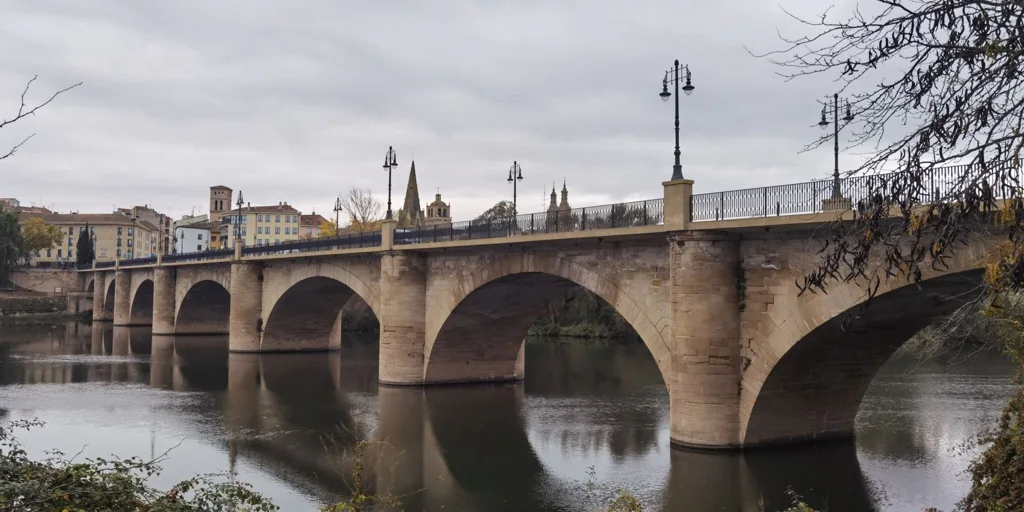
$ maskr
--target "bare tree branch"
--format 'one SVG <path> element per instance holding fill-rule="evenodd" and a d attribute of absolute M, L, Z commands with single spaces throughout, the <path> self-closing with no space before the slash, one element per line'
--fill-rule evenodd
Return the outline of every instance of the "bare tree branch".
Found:
<path fill-rule="evenodd" d="M 1024 206 L 1020 155 L 1024 142 L 1024 3 L 1019 0 L 876 0 L 864 2 L 843 16 L 828 10 L 815 19 L 804 19 L 786 12 L 809 32 L 799 37 L 782 37 L 783 48 L 760 55 L 778 65 L 787 81 L 819 74 L 833 78 L 852 104 L 854 144 L 872 144 L 874 151 L 861 166 L 849 172 L 869 188 L 868 200 L 858 201 L 856 221 L 836 224 L 820 252 L 820 264 L 797 283 L 801 291 L 826 292 L 831 281 L 858 281 L 867 288 L 866 308 L 886 280 L 898 278 L 918 282 L 927 269 L 945 269 L 953 253 L 969 245 L 979 233 L 996 233 L 1004 240 L 993 271 L 987 274 L 987 284 L 993 289 L 1024 289 Z M 831 133 L 807 145 L 807 149 L 833 141 Z M 880 170 L 900 171 L 883 176 Z"/>
<path fill-rule="evenodd" d="M 371 228 L 373 224 L 381 219 L 382 203 L 374 197 L 369 189 L 351 188 L 341 198 L 341 203 L 342 207 L 349 217 L 351 225 L 361 231 Z"/>
<path fill-rule="evenodd" d="M 35 115 L 36 112 L 50 103 L 61 94 L 81 85 L 82 81 L 55 92 L 45 101 L 30 108 L 26 102 L 26 97 L 33 82 L 37 79 L 38 75 L 31 78 L 26 84 L 24 89 L 20 97 L 20 105 L 16 114 L 12 119 L 4 119 L 0 124 L 1 129 L 22 119 L 30 115 Z M 19 143 L 13 146 L 6 154 L 0 155 L 0 160 L 6 159 L 16 153 L 19 148 L 35 135 L 31 134 Z"/>

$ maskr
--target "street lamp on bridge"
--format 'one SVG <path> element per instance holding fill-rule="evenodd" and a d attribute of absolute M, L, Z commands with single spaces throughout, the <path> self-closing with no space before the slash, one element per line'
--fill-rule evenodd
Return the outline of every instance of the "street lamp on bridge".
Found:
<path fill-rule="evenodd" d="M 666 71 L 663 81 L 663 90 L 659 95 L 663 101 L 668 101 L 672 94 L 668 89 L 669 82 L 675 84 L 675 144 L 673 172 L 671 179 L 672 181 L 684 179 L 681 170 L 680 156 L 679 129 L 680 125 L 679 116 L 679 83 L 681 78 L 685 78 L 685 85 L 681 88 L 686 95 L 690 96 L 695 88 L 691 82 L 691 73 L 687 65 L 681 66 L 679 60 L 675 60 L 673 67 Z M 686 73 L 683 77 L 680 76 L 681 71 Z"/>
<path fill-rule="evenodd" d="M 841 127 L 839 123 L 839 95 L 837 93 L 833 95 L 833 101 L 832 110 L 834 121 L 833 125 L 834 129 L 834 165 L 833 182 L 832 199 L 837 199 L 841 198 L 839 167 L 839 149 L 838 138 L 839 132 L 844 125 Z M 826 100 L 823 106 L 821 113 L 821 118 L 817 125 L 823 130 L 827 129 L 830 123 L 827 119 L 828 104 Z M 847 99 L 845 115 L 842 120 L 848 124 L 854 119 L 849 101 Z"/>
<path fill-rule="evenodd" d="M 336 214 L 335 231 L 335 235 L 338 235 L 339 229 L 340 218 L 339 214 L 343 209 L 342 202 L 339 196 L 336 200 L 333 210 L 334 210 Z"/>
<path fill-rule="evenodd" d="M 235 223 L 234 230 L 234 237 L 237 241 L 241 239 L 241 209 L 244 203 L 242 190 L 239 190 L 238 198 L 236 203 L 237 207 L 237 212 L 235 220 L 234 218 Z"/>
<path fill-rule="evenodd" d="M 507 181 L 513 185 L 513 218 L 517 217 L 517 183 L 523 179 L 521 168 L 515 160 L 511 168 L 510 168 Z"/>
<path fill-rule="evenodd" d="M 397 157 L 393 147 L 389 146 L 389 148 L 385 158 L 385 162 L 383 166 L 388 172 L 388 196 L 386 218 L 388 221 L 393 219 L 391 198 L 392 180 L 392 169 L 398 165 L 397 161 Z"/>

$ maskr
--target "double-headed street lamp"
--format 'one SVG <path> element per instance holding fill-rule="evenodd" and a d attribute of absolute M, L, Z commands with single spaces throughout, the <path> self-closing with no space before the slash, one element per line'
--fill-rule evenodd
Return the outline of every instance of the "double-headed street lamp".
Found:
<path fill-rule="evenodd" d="M 336 200 L 333 210 L 334 210 L 336 214 L 335 231 L 335 235 L 337 235 L 340 228 L 339 225 L 340 219 L 339 215 L 343 208 L 342 202 L 339 196 Z"/>
<path fill-rule="evenodd" d="M 663 90 L 659 95 L 664 101 L 668 101 L 672 94 L 668 89 L 668 84 L 672 82 L 675 86 L 675 144 L 673 173 L 671 179 L 672 181 L 684 179 L 681 170 L 680 156 L 679 129 L 680 125 L 679 116 L 679 83 L 681 79 L 680 72 L 685 70 L 685 85 L 681 88 L 686 95 L 691 95 L 695 88 L 691 83 L 691 73 L 687 66 L 680 66 L 679 60 L 675 60 L 673 67 L 666 71 L 663 81 Z"/>
<path fill-rule="evenodd" d="M 832 199 L 837 199 L 841 198 L 839 167 L 839 149 L 838 136 L 841 128 L 839 124 L 839 95 L 837 93 L 833 95 L 833 104 L 832 109 L 834 121 L 834 163 L 833 184 Z M 827 118 L 828 103 L 826 101 L 821 112 L 821 118 L 818 125 L 824 131 L 830 124 Z M 848 99 L 846 105 L 846 111 L 842 120 L 848 123 L 854 119 Z"/>
<path fill-rule="evenodd" d="M 241 209 L 244 203 L 242 191 L 239 189 L 238 199 L 236 203 L 237 207 L 237 212 L 235 220 L 234 218 L 235 223 L 234 230 L 234 239 L 239 240 L 241 239 Z"/>
<path fill-rule="evenodd" d="M 392 171 L 394 167 L 397 167 L 397 157 L 393 147 L 389 146 L 389 148 L 385 158 L 385 162 L 383 166 L 388 172 L 388 197 L 386 219 L 391 220 L 393 219 L 391 198 L 392 180 Z"/>
<path fill-rule="evenodd" d="M 513 212 L 512 216 L 514 219 L 517 215 L 517 183 L 523 179 L 521 168 L 515 160 L 511 168 L 510 168 L 507 180 L 509 183 L 513 185 Z"/>

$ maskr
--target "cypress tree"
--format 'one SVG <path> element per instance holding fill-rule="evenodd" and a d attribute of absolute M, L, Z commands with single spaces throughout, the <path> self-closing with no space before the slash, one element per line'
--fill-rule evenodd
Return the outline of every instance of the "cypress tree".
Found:
<path fill-rule="evenodd" d="M 95 258 L 95 252 L 91 238 L 88 224 L 80 231 L 78 240 L 76 244 L 77 262 L 79 266 L 90 266 Z"/>

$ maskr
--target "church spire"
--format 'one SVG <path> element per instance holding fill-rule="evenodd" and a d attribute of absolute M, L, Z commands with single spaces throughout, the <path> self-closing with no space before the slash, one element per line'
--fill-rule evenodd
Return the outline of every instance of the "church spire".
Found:
<path fill-rule="evenodd" d="M 412 160 L 403 208 L 399 220 L 405 225 L 417 225 L 423 220 L 423 213 L 420 206 L 420 201 L 414 161 Z"/>
<path fill-rule="evenodd" d="M 559 205 L 559 209 L 570 209 L 567 198 L 568 194 L 566 183 L 564 178 L 563 180 L 563 187 L 561 191 L 561 201 Z"/>
<path fill-rule="evenodd" d="M 557 209 L 557 196 L 555 188 L 555 184 L 553 182 L 551 191 L 550 198 L 549 210 Z"/>

